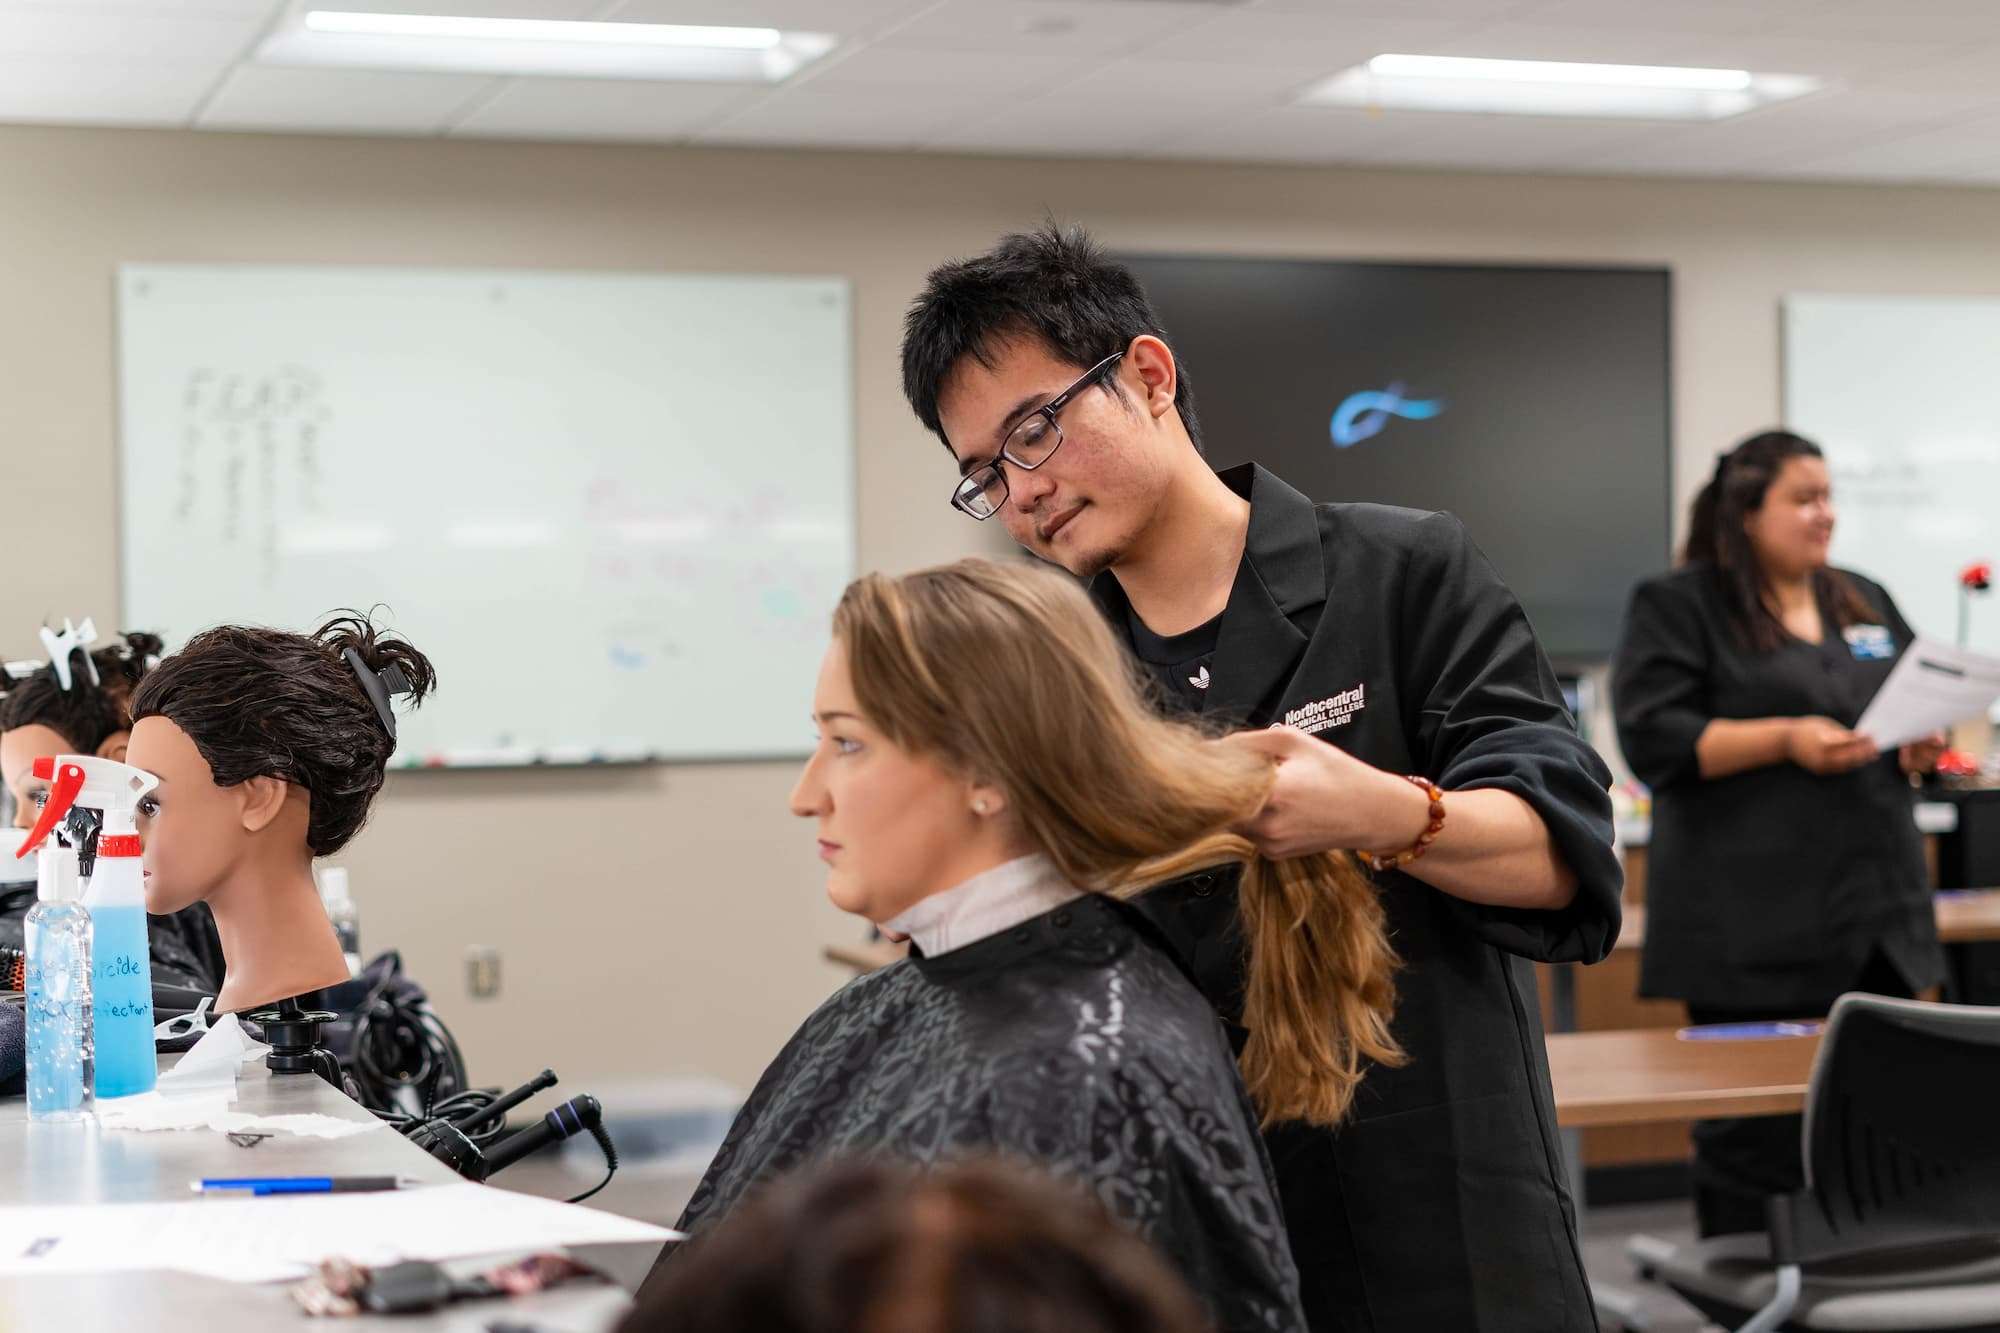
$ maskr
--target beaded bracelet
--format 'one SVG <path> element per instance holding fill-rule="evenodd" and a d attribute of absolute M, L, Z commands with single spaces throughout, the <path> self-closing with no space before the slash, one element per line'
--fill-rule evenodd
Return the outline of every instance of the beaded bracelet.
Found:
<path fill-rule="evenodd" d="M 1426 829 L 1408 849 L 1386 856 L 1363 851 L 1356 853 L 1357 857 L 1372 870 L 1379 872 L 1407 865 L 1422 856 L 1441 831 L 1445 822 L 1444 793 L 1438 786 L 1420 775 L 1405 775 L 1405 779 L 1425 792 L 1429 799 L 1429 823 Z"/>

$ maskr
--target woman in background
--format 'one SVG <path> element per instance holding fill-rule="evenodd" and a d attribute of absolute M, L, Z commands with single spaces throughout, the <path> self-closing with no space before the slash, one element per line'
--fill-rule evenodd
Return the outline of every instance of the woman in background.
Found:
<path fill-rule="evenodd" d="M 1851 989 L 1906 997 L 1941 981 L 1943 965 L 1928 877 L 1912 809 L 1911 777 L 1935 766 L 1943 737 L 1886 754 L 1852 728 L 1914 634 L 1881 585 L 1827 563 L 1835 516 L 1828 468 L 1818 447 L 1797 435 L 1773 430 L 1747 439 L 1722 456 L 1694 506 L 1681 567 L 1638 586 L 1613 664 L 1612 688 L 1620 744 L 1634 774 L 1654 790 L 1641 995 L 1684 1000 L 1695 1024 L 1824 1016 L 1837 996 Z M 1697 1221 L 1703 1236 L 1763 1229 L 1765 1195 L 1801 1188 L 1800 1118 L 1698 1122 L 1694 1130 Z"/>

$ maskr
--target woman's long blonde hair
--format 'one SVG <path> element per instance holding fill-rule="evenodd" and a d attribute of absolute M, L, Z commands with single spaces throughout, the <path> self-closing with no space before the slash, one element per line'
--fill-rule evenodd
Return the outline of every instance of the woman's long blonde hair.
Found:
<path fill-rule="evenodd" d="M 1401 1064 L 1405 1058 L 1390 1034 L 1395 962 L 1375 885 L 1345 851 L 1268 861 L 1235 828 L 1261 810 L 1275 778 L 1271 760 L 1215 741 L 1196 726 L 1164 719 L 1149 705 L 1147 682 L 1079 586 L 1048 567 L 975 558 L 898 577 L 871 574 L 849 585 L 835 613 L 833 635 L 845 649 L 858 705 L 893 743 L 1002 788 L 1030 840 L 1080 888 L 1123 896 L 1204 867 L 1240 862 L 1239 912 L 1248 954 L 1244 1016 L 1250 1037 L 1239 1062 L 1246 1085 L 1266 1124 L 1289 1119 L 1330 1126 L 1344 1117 L 1368 1063 Z"/>

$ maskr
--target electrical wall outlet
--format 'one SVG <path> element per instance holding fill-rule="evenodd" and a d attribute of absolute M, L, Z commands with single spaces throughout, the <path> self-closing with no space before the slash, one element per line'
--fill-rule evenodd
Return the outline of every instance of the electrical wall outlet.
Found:
<path fill-rule="evenodd" d="M 466 955 L 466 983 L 468 995 L 475 999 L 490 999 L 498 996 L 501 989 L 501 956 L 498 949 L 488 946 L 470 946 Z"/>

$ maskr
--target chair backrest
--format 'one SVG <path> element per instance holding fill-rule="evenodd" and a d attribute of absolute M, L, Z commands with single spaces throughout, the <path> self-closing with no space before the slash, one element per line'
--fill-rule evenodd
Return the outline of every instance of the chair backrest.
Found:
<path fill-rule="evenodd" d="M 1773 1254 L 1783 1262 L 1805 1262 L 1865 1251 L 2000 1234 L 2000 1008 L 1938 1004 L 1853 993 L 1841 996 L 1831 1012 L 1811 1075 L 1804 1122 L 1806 1189 L 1773 1210 Z"/>

